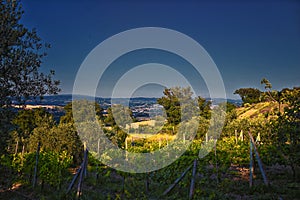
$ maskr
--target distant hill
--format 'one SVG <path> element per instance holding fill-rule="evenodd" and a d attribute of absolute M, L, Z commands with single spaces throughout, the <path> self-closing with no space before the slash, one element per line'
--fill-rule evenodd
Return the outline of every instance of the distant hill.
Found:
<path fill-rule="evenodd" d="M 27 104 L 32 105 L 38 105 L 36 104 L 43 105 L 44 105 L 64 106 L 70 102 L 71 102 L 73 98 L 71 94 L 61 94 L 59 95 L 54 95 L 44 96 L 43 99 L 38 99 L 30 98 L 27 102 Z M 113 103 L 120 104 L 125 104 L 130 100 L 130 104 L 143 103 L 147 103 L 152 104 L 156 103 L 157 98 L 151 97 L 153 98 L 143 97 L 134 97 L 134 98 L 127 99 L 129 98 L 115 98 L 113 99 Z M 75 95 L 74 98 L 78 100 L 79 99 L 95 100 L 99 103 L 102 104 L 107 103 L 105 104 L 110 104 L 111 102 L 111 98 L 94 97 L 81 95 Z M 225 99 L 221 98 L 215 98 L 213 99 L 207 98 L 207 100 L 212 100 L 213 105 L 216 105 L 220 103 L 225 101 Z M 239 106 L 242 104 L 242 101 L 238 99 L 227 99 L 227 101 L 236 105 Z"/>

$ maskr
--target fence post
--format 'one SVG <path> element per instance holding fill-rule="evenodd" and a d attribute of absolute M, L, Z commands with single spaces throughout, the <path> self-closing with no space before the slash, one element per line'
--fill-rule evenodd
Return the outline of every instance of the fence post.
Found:
<path fill-rule="evenodd" d="M 18 152 L 18 147 L 19 141 L 17 141 L 15 149 L 15 156 Z"/>
<path fill-rule="evenodd" d="M 250 167 L 249 172 L 250 170 L 249 186 L 252 187 L 253 183 L 253 170 L 254 172 L 253 167 L 253 145 L 251 139 L 250 141 Z"/>
<path fill-rule="evenodd" d="M 235 128 L 235 141 L 237 145 L 238 141 L 238 135 L 237 137 L 238 133 L 237 135 L 237 130 Z"/>
<path fill-rule="evenodd" d="M 38 165 L 39 157 L 40 146 L 40 142 L 38 142 L 38 145 L 36 155 L 36 160 L 34 172 L 33 181 L 33 188 L 36 186 L 37 178 Z"/>
<path fill-rule="evenodd" d="M 163 196 L 170 192 L 180 181 L 186 174 L 191 168 L 192 167 L 192 163 L 187 169 L 186 167 L 186 170 L 182 173 L 180 177 L 177 178 L 174 182 L 168 189 L 164 191 Z"/>
<path fill-rule="evenodd" d="M 84 176 L 86 172 L 87 162 L 88 156 L 87 158 L 88 154 L 88 151 L 86 147 L 86 143 L 84 141 L 84 158 L 81 166 L 82 166 L 80 173 L 80 176 L 77 188 L 77 195 L 76 195 L 78 199 L 80 197 L 82 192 L 81 191 L 82 184 Z"/>
<path fill-rule="evenodd" d="M 144 175 L 146 175 L 145 184 L 145 188 L 147 196 L 149 192 L 149 172 L 148 172 Z"/>
<path fill-rule="evenodd" d="M 260 158 L 259 153 L 256 147 L 252 134 L 251 134 L 249 130 L 249 133 L 250 139 L 253 145 L 255 154 L 256 155 L 256 159 L 257 159 L 260 171 L 263 177 L 263 178 L 265 185 L 268 185 L 268 181 L 266 175 L 264 171 L 262 162 Z"/>
<path fill-rule="evenodd" d="M 192 199 L 194 192 L 195 184 L 195 180 L 197 165 L 197 159 L 195 159 L 193 164 L 193 168 L 191 182 L 190 188 L 189 199 Z"/>

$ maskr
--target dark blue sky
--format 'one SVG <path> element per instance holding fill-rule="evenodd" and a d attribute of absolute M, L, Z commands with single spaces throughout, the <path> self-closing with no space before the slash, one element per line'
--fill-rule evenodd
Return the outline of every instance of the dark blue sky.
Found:
<path fill-rule="evenodd" d="M 232 93 L 237 89 L 243 87 L 255 87 L 261 89 L 260 80 L 265 77 L 271 81 L 274 89 L 278 89 L 300 85 L 300 2 L 287 0 L 279 1 L 173 1 L 102 1 L 54 0 L 50 1 L 28 0 L 21 1 L 25 12 L 22 22 L 29 27 L 35 27 L 42 39 L 52 45 L 44 62 L 43 72 L 53 68 L 56 72 L 56 78 L 61 80 L 62 93 L 71 93 L 75 76 L 81 64 L 90 51 L 101 42 L 111 36 L 125 30 L 141 27 L 162 27 L 177 30 L 191 37 L 202 45 L 210 55 L 216 64 L 223 78 L 228 98 L 239 98 Z"/>

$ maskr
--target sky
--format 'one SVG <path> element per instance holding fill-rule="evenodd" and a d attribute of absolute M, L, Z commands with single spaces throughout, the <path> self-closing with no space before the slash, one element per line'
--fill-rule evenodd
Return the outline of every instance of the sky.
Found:
<path fill-rule="evenodd" d="M 252 87 L 263 90 L 260 80 L 265 77 L 272 83 L 274 89 L 279 90 L 283 88 L 289 88 L 300 85 L 300 2 L 295 0 L 269 1 L 239 1 L 235 0 L 223 1 L 219 0 L 215 1 L 194 1 L 190 0 L 184 1 L 169 0 L 137 1 L 123 1 L 119 0 L 111 1 L 92 0 L 88 1 L 70 0 L 54 0 L 50 1 L 28 0 L 22 0 L 22 4 L 25 12 L 22 21 L 25 26 L 31 28 L 36 28 L 39 36 L 53 47 L 47 51 L 49 55 L 44 59 L 41 69 L 44 73 L 53 68 L 56 73 L 55 78 L 61 81 L 62 94 L 71 94 L 78 70 L 91 51 L 102 42 L 114 35 L 127 30 L 144 27 L 160 27 L 174 30 L 183 33 L 199 43 L 208 53 L 216 65 L 222 77 L 228 98 L 240 98 L 233 94 L 235 90 L 244 87 Z M 138 65 L 155 62 L 167 65 L 177 70 L 195 85 L 199 86 L 196 93 L 203 96 L 209 95 L 201 74 L 197 76 L 188 62 L 177 55 L 165 51 L 146 49 L 123 55 L 112 63 L 101 78 L 97 89 L 96 96 L 109 96 L 117 81 L 129 70 Z M 138 96 L 162 96 L 163 86 L 158 84 L 140 85 L 140 87 L 133 93 Z M 177 80 L 166 74 L 165 80 L 175 81 Z M 126 85 L 123 84 L 123 92 L 126 93 Z"/>

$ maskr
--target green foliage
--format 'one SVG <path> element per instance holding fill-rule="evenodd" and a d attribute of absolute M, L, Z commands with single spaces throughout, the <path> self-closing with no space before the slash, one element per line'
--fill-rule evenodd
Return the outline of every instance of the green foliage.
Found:
<path fill-rule="evenodd" d="M 285 107 L 283 115 L 282 113 L 277 120 L 272 120 L 273 130 L 277 134 L 275 138 L 277 141 L 276 145 L 278 148 L 279 152 L 291 167 L 294 172 L 294 176 L 296 176 L 295 166 L 300 163 L 299 155 L 300 149 L 300 93 L 300 89 L 296 88 L 292 90 L 286 90 L 284 95 L 285 99 L 285 103 L 288 103 L 288 107 Z"/>
<path fill-rule="evenodd" d="M 237 90 L 233 93 L 236 94 L 240 95 L 241 98 L 244 104 L 248 103 L 253 104 L 251 103 L 256 103 L 260 102 L 261 91 L 255 88 L 241 88 Z"/>
<path fill-rule="evenodd" d="M 206 99 L 199 96 L 198 95 L 197 102 L 198 100 L 199 112 L 200 112 L 199 115 L 200 116 L 204 117 L 206 119 L 210 119 L 211 117 L 211 108 L 210 108 L 212 103 L 211 101 L 207 101 Z"/>
<path fill-rule="evenodd" d="M 166 111 L 168 123 L 169 123 L 173 125 L 177 125 L 183 120 L 187 120 L 194 116 L 196 111 L 195 102 L 193 102 L 192 97 L 192 92 L 190 87 L 186 88 L 174 87 L 176 88 L 169 88 L 171 89 L 166 88 L 163 93 L 164 93 L 164 97 L 157 99 L 158 104 L 162 105 L 165 109 Z"/>
<path fill-rule="evenodd" d="M 51 151 L 43 151 L 45 152 L 40 152 L 39 156 L 38 169 L 38 180 L 42 181 L 43 183 L 51 186 L 57 189 L 60 187 L 63 182 L 67 180 L 67 176 L 69 173 L 68 169 L 72 161 L 72 157 L 65 152 L 58 153 Z M 21 153 L 10 156 L 1 156 L 1 163 L 5 166 L 9 168 L 18 173 L 22 177 L 19 177 L 23 179 L 29 183 L 31 183 L 36 163 L 36 153 L 27 153 L 23 155 Z"/>
<path fill-rule="evenodd" d="M 39 163 L 38 167 L 39 171 L 38 177 L 43 181 L 51 186 L 58 188 L 61 186 L 62 182 L 67 180 L 65 178 L 68 173 L 68 170 L 67 170 L 70 165 L 72 161 L 72 157 L 69 156 L 67 152 L 64 151 L 60 153 L 55 152 L 51 151 L 46 151 L 48 152 L 43 152 L 40 154 Z"/>
<path fill-rule="evenodd" d="M 27 147 L 29 143 L 29 139 L 32 134 L 34 129 L 39 127 L 44 130 L 47 131 L 55 125 L 55 123 L 52 115 L 42 108 L 35 108 L 37 109 L 21 110 L 19 111 L 17 115 L 12 121 L 16 128 L 11 134 L 12 136 L 11 146 L 13 147 L 16 143 L 18 140 L 19 144 L 19 147 L 22 147 L 23 145 Z"/>
<path fill-rule="evenodd" d="M 112 126 L 118 126 L 118 127 L 123 129 L 124 130 L 126 126 L 126 124 L 129 124 L 133 122 L 132 117 L 133 119 L 132 112 L 129 108 L 119 104 L 115 104 L 113 105 L 108 110 L 108 114 L 106 119 L 105 120 L 106 123 Z"/>
<path fill-rule="evenodd" d="M 74 101 L 69 103 L 64 107 L 65 113 L 65 115 L 60 118 L 60 123 L 74 123 L 73 115 L 74 114 L 76 114 L 77 118 L 76 119 L 77 121 L 75 122 L 95 121 L 96 119 L 98 120 L 102 120 L 103 118 L 102 113 L 102 109 L 98 103 L 92 101 L 84 100 L 76 100 Z M 77 109 L 73 113 L 73 108 Z"/>
<path fill-rule="evenodd" d="M 58 153 L 67 152 L 68 155 L 74 157 L 74 162 L 79 162 L 82 149 L 82 144 L 77 132 L 72 124 L 60 124 L 57 126 L 55 126 L 51 128 L 46 126 L 44 127 L 38 127 L 34 129 L 33 133 L 30 137 L 29 142 L 29 149 L 31 152 L 35 152 L 38 142 L 42 143 L 41 144 L 41 150 L 57 152 Z"/>
<path fill-rule="evenodd" d="M 54 73 L 53 69 L 48 76 L 47 75 L 38 71 L 42 62 L 42 58 L 46 55 L 45 50 L 51 46 L 42 42 L 35 29 L 30 30 L 23 25 L 20 21 L 24 12 L 21 5 L 18 0 L 16 1 L 5 0 L 0 2 L 0 24 L 1 28 L 0 37 L 0 84 L 0 107 L 11 104 L 11 98 L 15 98 L 20 101 L 24 100 L 30 96 L 42 96 L 46 94 L 55 94 L 61 90 L 58 87 L 60 81 L 52 80 Z"/>
<path fill-rule="evenodd" d="M 0 155 L 4 153 L 7 153 L 7 145 L 10 140 L 12 140 L 11 136 L 11 132 L 13 131 L 15 127 L 12 122 L 13 118 L 15 117 L 15 113 L 10 109 L 2 108 L 0 107 L 0 146 Z"/>

